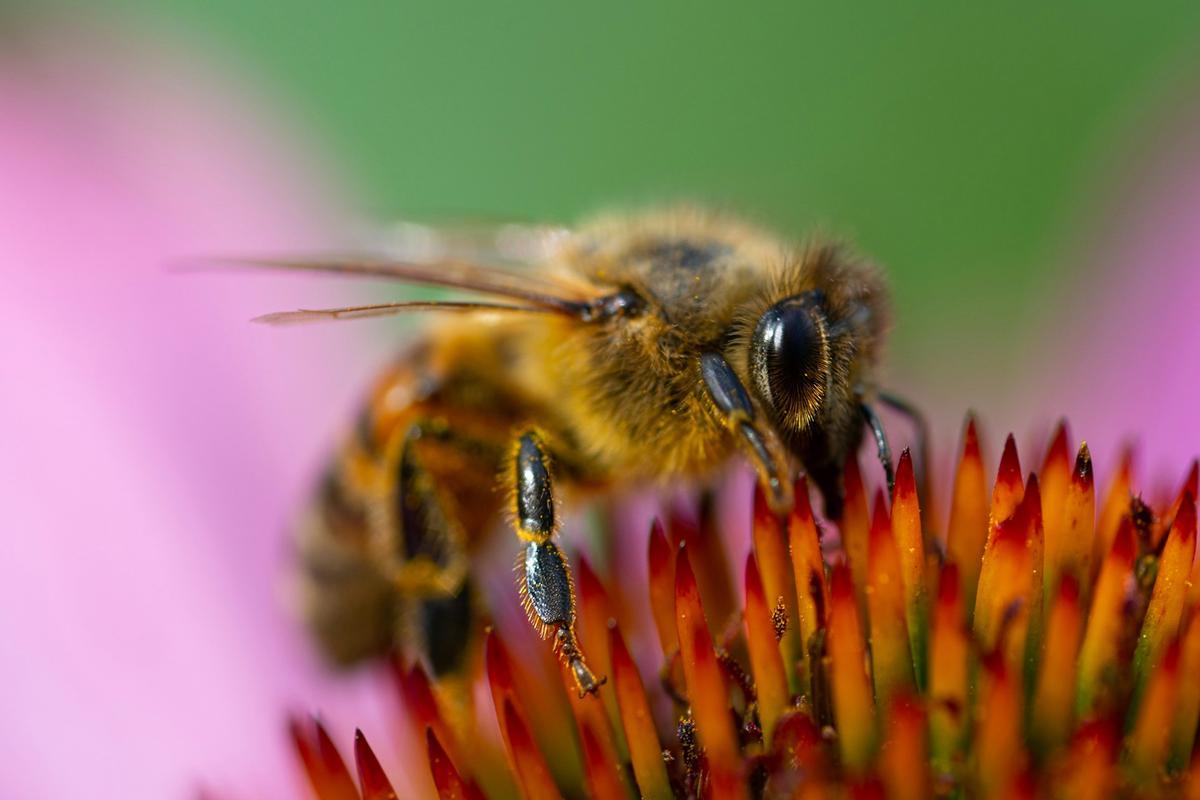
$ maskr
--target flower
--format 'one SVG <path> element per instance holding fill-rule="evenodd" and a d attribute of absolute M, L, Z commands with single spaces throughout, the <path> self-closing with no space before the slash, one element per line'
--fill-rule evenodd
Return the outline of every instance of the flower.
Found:
<path fill-rule="evenodd" d="M 903 452 L 890 499 L 881 486 L 871 495 L 855 458 L 846 463 L 846 513 L 836 526 L 813 515 L 804 478 L 798 480 L 795 511 L 781 523 L 756 496 L 748 548 L 725 536 L 710 512 L 674 513 L 651 528 L 644 555 L 648 582 L 611 579 L 631 566 L 614 561 L 605 582 L 584 555 L 577 558 L 580 643 L 609 681 L 596 697 L 579 697 L 544 645 L 496 625 L 482 645 L 482 693 L 431 682 L 419 664 L 392 665 L 404 704 L 402 724 L 421 734 L 428 771 L 431 797 L 587 795 L 593 797 L 809 797 L 832 793 L 871 796 L 1106 797 L 1118 791 L 1141 796 L 1200 789 L 1200 760 L 1193 760 L 1200 697 L 1200 644 L 1200 576 L 1195 565 L 1198 465 L 1194 462 L 1179 488 L 1142 499 L 1126 453 L 1099 498 L 1087 443 L 1071 453 L 1067 424 L 1060 424 L 1038 469 L 1024 476 L 1014 438 L 1008 437 L 989 496 L 976 422 L 967 419 L 944 527 L 922 506 L 912 457 Z M 358 798 L 350 773 L 321 725 L 296 722 L 292 734 L 311 783 L 319 798 Z M 394 797 L 361 733 L 353 749 L 364 798 Z M 728 565 L 735 556 L 745 565 L 739 591 Z"/>

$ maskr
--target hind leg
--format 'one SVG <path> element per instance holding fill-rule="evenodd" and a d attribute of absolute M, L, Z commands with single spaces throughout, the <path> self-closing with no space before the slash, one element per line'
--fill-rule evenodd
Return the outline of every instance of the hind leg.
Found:
<path fill-rule="evenodd" d="M 398 638 L 409 650 L 423 654 L 434 674 L 441 675 L 461 670 L 477 629 L 478 604 L 469 577 L 469 545 L 471 538 L 481 532 L 497 508 L 493 477 L 501 448 L 459 432 L 442 421 L 422 420 L 414 423 L 388 448 L 391 477 L 387 490 L 377 504 L 371 540 L 376 562 L 396 591 L 403 612 L 398 615 Z"/>
<path fill-rule="evenodd" d="M 596 692 L 604 682 L 591 672 L 579 647 L 575 629 L 576 603 L 572 576 L 566 558 L 553 540 L 558 527 L 551 475 L 550 460 L 540 436 L 530 430 L 520 436 L 510 460 L 511 485 L 514 489 L 515 532 L 524 544 L 518 564 L 519 588 L 530 622 L 544 639 L 553 636 L 553 645 L 563 665 L 570 671 L 581 697 Z"/>
<path fill-rule="evenodd" d="M 323 652 L 336 664 L 347 665 L 398 649 L 424 657 L 433 672 L 443 674 L 460 669 L 476 629 L 477 603 L 469 579 L 469 540 L 484 530 L 500 505 L 493 479 L 504 448 L 459 432 L 442 417 L 413 414 L 374 448 L 361 436 L 349 442 L 325 483 L 298 538 L 303 612 Z"/>

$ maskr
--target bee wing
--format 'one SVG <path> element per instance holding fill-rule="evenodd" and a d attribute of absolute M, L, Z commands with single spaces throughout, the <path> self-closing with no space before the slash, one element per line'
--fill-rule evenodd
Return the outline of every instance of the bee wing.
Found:
<path fill-rule="evenodd" d="M 334 256 L 320 257 L 279 257 L 213 258 L 185 263 L 182 268 L 202 269 L 222 266 L 229 267 L 264 268 L 292 271 L 326 273 L 389 279 L 410 284 L 451 288 L 473 293 L 499 296 L 542 309 L 572 316 L 585 316 L 590 310 L 589 300 L 567 286 L 533 275 L 523 275 L 466 261 L 450 259 L 416 263 L 369 256 Z"/>
<path fill-rule="evenodd" d="M 384 317 L 410 312 L 434 311 L 439 312 L 503 312 L 548 313 L 548 309 L 536 306 L 463 301 L 407 301 L 400 302 L 321 309 L 301 309 L 293 311 L 269 313 L 255 318 L 251 322 L 279 325 Z"/>
<path fill-rule="evenodd" d="M 516 301 L 513 305 L 458 302 L 397 303 L 332 309 L 303 310 L 266 315 L 257 321 L 280 323 L 381 316 L 416 310 L 461 310 L 550 311 L 581 318 L 590 315 L 593 293 L 533 271 L 519 271 L 512 268 L 516 264 L 541 264 L 548 261 L 569 234 L 564 228 L 507 224 L 469 223 L 438 227 L 404 222 L 364 239 L 370 254 L 282 257 L 222 257 L 188 261 L 178 266 L 194 269 L 219 266 L 260 268 L 337 274 L 388 279 L 410 284 L 450 288 L 478 294 L 492 295 Z"/>
<path fill-rule="evenodd" d="M 565 226 L 504 221 L 466 220 L 430 224 L 404 220 L 399 221 L 366 235 L 364 244 L 369 249 L 398 260 L 416 262 L 450 259 L 472 261 L 484 264 L 525 265 L 542 263 L 552 258 L 564 241 L 572 234 Z"/>

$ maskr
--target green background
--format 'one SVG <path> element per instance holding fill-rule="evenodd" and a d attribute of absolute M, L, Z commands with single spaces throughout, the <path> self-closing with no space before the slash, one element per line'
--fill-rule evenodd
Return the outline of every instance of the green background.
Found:
<path fill-rule="evenodd" d="M 246 2 L 242 0 L 117 0 L 120 8 L 179 27 L 281 96 L 344 166 L 368 210 L 380 216 L 572 219 L 597 208 L 688 198 L 745 211 L 799 234 L 816 226 L 851 239 L 890 269 L 898 303 L 895 354 L 905 364 L 941 341 L 966 354 L 1030 315 L 1048 269 L 1058 269 L 1139 140 L 1168 117 L 1172 89 L 1189 76 L 1200 26 L 1200 3 L 972 3 L 670 4 L 487 3 Z"/>

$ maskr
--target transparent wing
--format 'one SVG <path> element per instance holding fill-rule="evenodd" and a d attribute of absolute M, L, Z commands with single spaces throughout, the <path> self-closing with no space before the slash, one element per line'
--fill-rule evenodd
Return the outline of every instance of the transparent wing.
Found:
<path fill-rule="evenodd" d="M 275 325 L 285 325 L 384 317 L 414 312 L 454 312 L 461 313 L 484 312 L 554 313 L 539 306 L 457 301 L 405 301 L 400 302 L 318 309 L 301 309 L 293 311 L 275 312 L 253 318 L 253 322 Z"/>
<path fill-rule="evenodd" d="M 399 221 L 363 235 L 363 245 L 368 249 L 398 260 L 417 262 L 444 260 L 468 260 L 486 264 L 523 265 L 539 264 L 550 260 L 564 241 L 571 235 L 570 229 L 560 225 L 477 220 L 430 223 Z"/>

